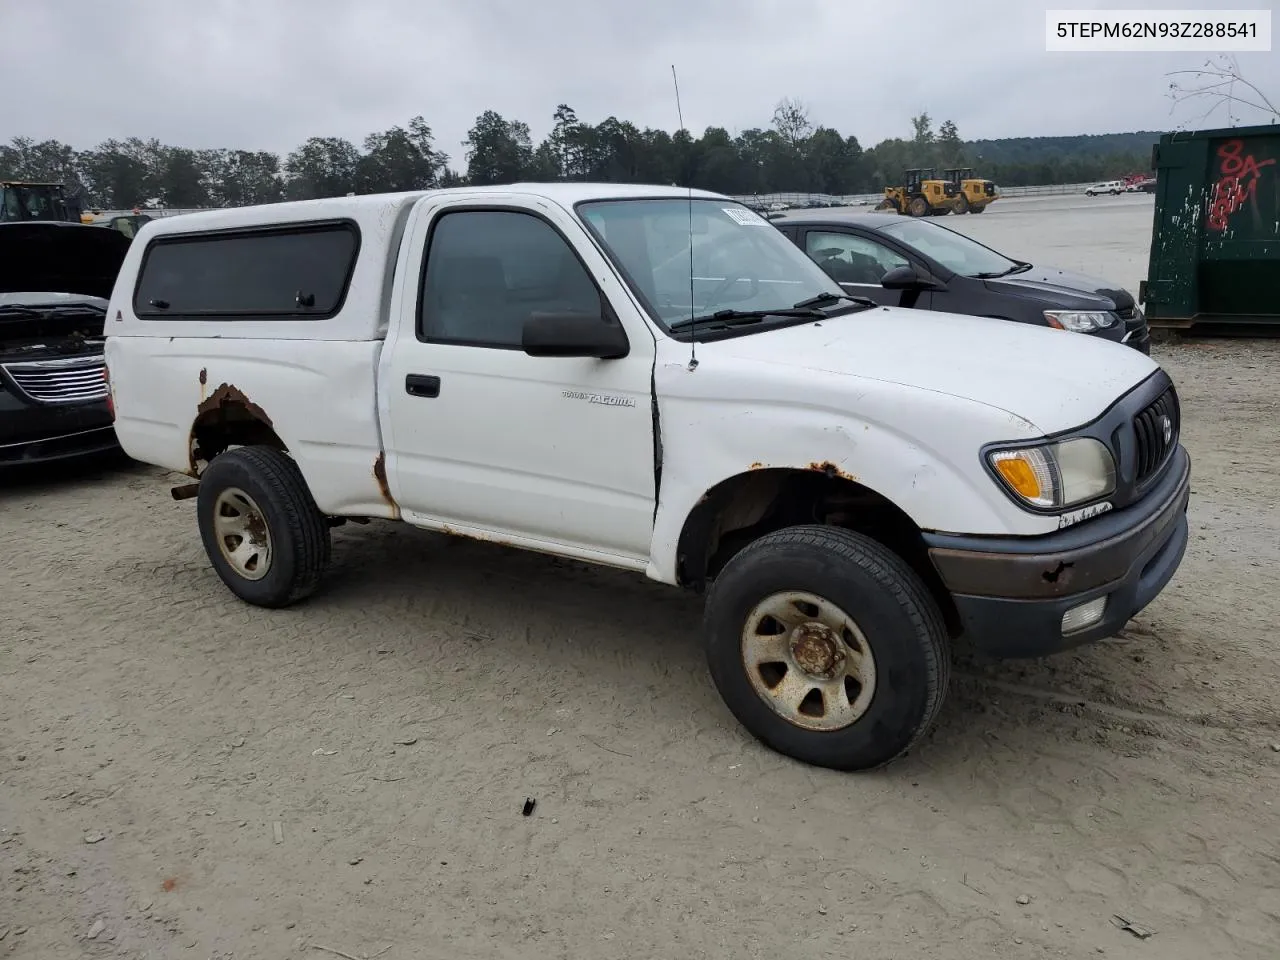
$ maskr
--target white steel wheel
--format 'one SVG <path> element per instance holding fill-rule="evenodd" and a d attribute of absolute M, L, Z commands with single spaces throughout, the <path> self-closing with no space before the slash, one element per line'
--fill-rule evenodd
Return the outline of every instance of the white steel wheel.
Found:
<path fill-rule="evenodd" d="M 871 648 L 855 621 L 839 606 L 812 593 L 786 590 L 766 597 L 749 613 L 742 631 L 742 663 L 754 690 L 776 714 L 799 728 L 818 731 L 836 731 L 850 726 L 863 716 L 872 701 L 876 686 L 876 667 Z"/>
<path fill-rule="evenodd" d="M 251 581 L 261 580 L 270 571 L 272 552 L 271 536 L 263 511 L 249 494 L 236 487 L 226 487 L 219 492 L 214 504 L 213 521 L 216 544 L 223 558 L 238 576 Z"/>

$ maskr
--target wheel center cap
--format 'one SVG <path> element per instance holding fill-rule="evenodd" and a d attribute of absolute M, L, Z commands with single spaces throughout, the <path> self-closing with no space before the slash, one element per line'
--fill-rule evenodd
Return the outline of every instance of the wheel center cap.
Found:
<path fill-rule="evenodd" d="M 842 646 L 831 630 L 822 624 L 814 623 L 806 623 L 795 629 L 791 641 L 791 653 L 798 667 L 811 676 L 822 679 L 831 679 L 843 665 L 844 658 Z"/>
<path fill-rule="evenodd" d="M 264 518 L 256 513 L 251 513 L 245 519 L 245 529 L 249 539 L 255 546 L 263 546 L 268 542 L 266 522 Z"/>

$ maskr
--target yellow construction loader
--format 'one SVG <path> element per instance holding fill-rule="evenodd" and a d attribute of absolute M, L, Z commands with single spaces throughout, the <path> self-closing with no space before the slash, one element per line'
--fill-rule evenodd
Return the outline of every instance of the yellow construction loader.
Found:
<path fill-rule="evenodd" d="M 958 215 L 969 213 L 982 213 L 990 204 L 1000 197 L 995 183 L 989 180 L 973 177 L 973 168 L 952 168 L 944 171 L 945 192 L 954 212 Z"/>
<path fill-rule="evenodd" d="M 937 178 L 933 167 L 905 170 L 902 186 L 890 186 L 885 188 L 885 197 L 875 209 L 882 211 L 892 210 L 915 217 L 944 215 L 953 209 L 953 202 L 946 194 L 946 181 Z"/>

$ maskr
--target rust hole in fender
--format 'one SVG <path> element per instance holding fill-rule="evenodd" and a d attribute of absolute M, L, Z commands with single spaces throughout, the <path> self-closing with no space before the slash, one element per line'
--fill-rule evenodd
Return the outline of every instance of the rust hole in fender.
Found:
<path fill-rule="evenodd" d="M 215 412 L 228 405 L 239 405 L 253 417 L 259 420 L 269 427 L 273 427 L 272 421 L 261 407 L 251 401 L 243 392 L 233 385 L 224 382 L 220 385 L 204 400 L 197 406 L 197 416 Z"/>
<path fill-rule="evenodd" d="M 253 402 L 237 386 L 224 382 L 198 404 L 190 440 L 188 475 L 199 478 L 199 460 L 210 459 L 206 452 L 202 451 L 202 440 L 207 440 L 211 430 L 216 432 L 232 422 L 239 425 L 255 422 L 266 428 L 269 433 L 274 433 L 272 420 L 261 407 Z M 207 368 L 202 368 L 199 378 L 203 395 L 208 377 Z"/>
<path fill-rule="evenodd" d="M 829 478 L 839 477 L 850 481 L 857 482 L 857 478 L 853 475 L 847 472 L 842 470 L 834 464 L 828 461 L 821 462 L 812 462 L 808 464 L 806 469 L 823 474 Z"/>

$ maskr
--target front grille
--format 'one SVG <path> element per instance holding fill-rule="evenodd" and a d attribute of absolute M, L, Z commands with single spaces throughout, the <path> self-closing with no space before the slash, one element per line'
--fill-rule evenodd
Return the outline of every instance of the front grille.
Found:
<path fill-rule="evenodd" d="M 102 355 L 9 363 L 1 367 L 20 394 L 33 401 L 47 404 L 82 403 L 105 399 L 109 393 L 104 377 L 105 361 Z"/>
<path fill-rule="evenodd" d="M 1180 418 L 1179 404 L 1175 389 L 1171 385 L 1161 396 L 1138 414 L 1133 422 L 1136 441 L 1137 461 L 1136 484 L 1142 485 L 1159 471 L 1169 459 L 1179 440 Z"/>

